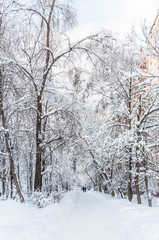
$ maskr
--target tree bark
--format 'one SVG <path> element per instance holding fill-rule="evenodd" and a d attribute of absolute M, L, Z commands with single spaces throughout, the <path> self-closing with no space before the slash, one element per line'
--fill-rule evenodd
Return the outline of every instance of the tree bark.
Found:
<path fill-rule="evenodd" d="M 138 144 L 136 148 L 136 168 L 135 183 L 137 198 L 138 205 L 139 204 L 141 204 L 140 187 L 139 189 L 139 177 L 140 169 L 139 171 L 140 166 L 140 162 L 141 162 L 139 158 L 139 152 L 141 152 L 141 148 L 140 150 L 141 147 L 139 147 L 139 144 L 141 140 L 141 134 L 139 130 L 139 126 L 137 125 L 136 124 L 136 128 L 137 144 Z M 137 116 L 137 123 L 139 122 L 142 114 L 141 99 L 141 94 L 138 98 L 139 103 L 138 107 Z"/>
<path fill-rule="evenodd" d="M 128 171 L 129 171 L 128 174 L 128 200 L 131 201 L 132 201 L 133 196 L 132 185 L 132 147 L 130 147 L 129 150 L 129 156 Z M 131 121 L 132 113 L 132 78 L 130 78 L 129 87 L 129 96 L 128 101 L 129 117 L 129 130 L 133 129 L 132 128 L 132 119 Z"/>
<path fill-rule="evenodd" d="M 132 172 L 131 174 L 132 168 L 132 148 L 130 148 L 129 151 L 130 154 L 129 159 L 129 166 L 128 181 L 128 200 L 131 201 L 132 201 L 133 196 L 132 187 Z"/>
<path fill-rule="evenodd" d="M 144 155 L 143 165 L 145 170 L 144 171 L 145 177 L 144 178 L 146 191 L 148 200 L 148 206 L 151 207 L 152 207 L 152 201 L 149 189 L 148 178 L 148 176 L 146 175 L 148 168 L 148 166 L 146 160 L 146 156 Z M 143 148 L 143 154 L 145 151 L 144 146 Z"/>
<path fill-rule="evenodd" d="M 135 184 L 137 199 L 137 203 L 140 204 L 141 204 L 140 187 L 139 189 L 139 164 L 140 163 L 136 162 L 136 169 Z"/>
<path fill-rule="evenodd" d="M 34 191 L 41 191 L 42 187 L 42 176 L 41 172 L 42 168 L 42 147 L 41 149 L 42 137 L 41 133 L 42 123 L 41 117 L 42 115 L 42 109 L 41 96 L 37 96 L 37 110 L 36 127 L 36 163 L 35 178 L 34 187 Z"/>
<path fill-rule="evenodd" d="M 145 186 L 147 194 L 148 200 L 148 206 L 151 207 L 152 207 L 152 201 L 149 190 L 148 183 L 148 178 L 145 174 Z"/>
<path fill-rule="evenodd" d="M 3 158 L 2 162 L 3 166 L 2 175 L 2 194 L 4 197 L 5 193 L 5 186 L 6 178 L 5 165 L 5 159 Z"/>

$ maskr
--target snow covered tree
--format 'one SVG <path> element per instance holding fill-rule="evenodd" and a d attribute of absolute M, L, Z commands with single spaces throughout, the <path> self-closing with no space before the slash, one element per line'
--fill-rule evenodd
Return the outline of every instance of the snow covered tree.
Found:
<path fill-rule="evenodd" d="M 0 69 L 0 113 L 1 121 L 0 119 L 2 136 L 1 138 L 2 142 L 2 146 L 3 146 L 1 151 L 2 157 L 1 162 L 2 160 L 2 175 L 3 173 L 2 180 L 2 192 L 4 196 L 6 189 L 5 182 L 7 182 L 6 175 L 6 170 L 7 172 L 6 166 L 9 165 L 10 173 L 10 187 L 11 197 L 13 197 L 13 182 L 15 183 L 16 189 L 22 203 L 23 201 L 24 203 L 24 198 L 22 194 L 20 186 L 17 175 L 15 170 L 14 155 L 12 147 L 13 147 L 12 134 L 9 130 L 9 125 L 8 121 L 11 116 L 7 117 L 8 113 L 9 115 L 8 108 L 10 108 L 9 102 L 7 102 L 6 96 L 8 93 L 12 84 L 12 80 L 7 73 L 7 69 L 6 64 L 2 61 L 1 60 Z M 3 35 L 5 30 L 4 25 L 3 23 L 2 25 L 3 18 L 1 12 L 0 17 L 0 32 L 1 52 L 2 56 L 3 54 L 3 48 L 5 48 L 4 40 Z M 5 152 L 7 153 L 8 157 L 5 157 Z M 9 164 L 7 164 L 7 159 L 9 162 Z"/>
<path fill-rule="evenodd" d="M 25 4 L 21 1 L 16 1 L 12 2 L 6 1 L 7 8 L 4 12 L 5 21 L 9 23 L 6 25 L 5 44 L 1 58 L 2 64 L 6 66 L 8 73 L 6 77 L 8 82 L 9 76 L 13 79 L 11 89 L 7 99 L 11 107 L 8 110 L 8 127 L 12 135 L 12 152 L 15 157 L 14 161 L 20 183 L 27 194 L 33 193 L 33 191 L 40 191 L 48 193 L 58 189 L 68 189 L 69 181 L 74 181 L 74 177 L 70 180 L 70 165 L 73 164 L 73 169 L 76 170 L 76 164 L 81 145 L 73 144 L 78 141 L 78 133 L 81 127 L 80 118 L 81 107 L 85 97 L 84 86 L 87 84 L 81 81 L 80 76 L 83 71 L 77 64 L 81 58 L 92 60 L 91 55 L 97 58 L 97 54 L 91 50 L 97 43 L 102 42 L 103 36 L 93 35 L 72 43 L 66 34 L 66 30 L 74 25 L 75 19 L 75 14 L 74 9 L 70 6 L 69 1 L 47 0 L 49 1 L 37 1 Z M 69 82 L 72 77 L 72 83 Z"/>
<path fill-rule="evenodd" d="M 157 96 L 158 94 L 158 83 L 154 84 L 152 75 L 146 76 L 146 74 L 139 69 L 139 63 L 141 60 L 140 48 L 131 39 L 126 43 L 122 44 L 114 41 L 113 47 L 112 49 L 102 50 L 101 57 L 103 60 L 95 70 L 90 82 L 91 90 L 99 96 L 101 97 L 98 106 L 98 115 L 96 118 L 99 122 L 96 126 L 97 131 L 94 130 L 95 137 L 94 144 L 92 144 L 95 158 L 98 163 L 98 172 L 101 172 L 107 175 L 107 179 L 100 179 L 98 183 L 106 185 L 106 188 L 112 191 L 113 187 L 116 193 L 119 189 L 131 201 L 134 193 L 136 193 L 138 203 L 141 204 L 140 192 L 146 192 L 148 200 L 149 206 L 151 206 L 151 193 L 154 191 L 152 185 L 150 186 L 151 181 L 155 186 L 157 181 L 155 168 L 150 168 L 153 154 L 153 149 L 152 145 L 156 138 L 154 131 L 158 132 L 158 108 L 159 104 Z"/>

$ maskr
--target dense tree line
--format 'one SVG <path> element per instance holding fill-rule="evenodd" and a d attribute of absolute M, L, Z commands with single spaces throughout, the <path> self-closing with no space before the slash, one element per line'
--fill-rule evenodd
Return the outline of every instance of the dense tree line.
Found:
<path fill-rule="evenodd" d="M 145 193 L 151 206 L 151 198 L 158 190 L 158 165 L 155 161 L 158 151 L 158 134 L 159 128 L 158 115 L 159 111 L 158 90 L 158 83 L 154 82 L 154 76 L 143 72 L 139 66 L 142 58 L 140 48 L 136 43 L 133 35 L 123 43 L 109 32 L 104 32 L 86 37 L 76 42 L 72 43 L 67 34 L 67 30 L 75 25 L 76 20 L 75 11 L 68 1 L 49 0 L 23 4 L 23 1 L 9 1 L 1 2 L 0 31 L 1 50 L 0 63 L 0 186 L 1 195 L 5 198 L 18 196 L 23 203 L 28 197 L 37 200 L 44 196 L 58 196 L 61 192 L 70 190 L 75 186 L 86 184 L 92 186 L 95 190 L 102 191 L 113 196 L 117 194 L 130 200 L 136 195 L 138 203 L 141 203 L 141 193 Z"/>

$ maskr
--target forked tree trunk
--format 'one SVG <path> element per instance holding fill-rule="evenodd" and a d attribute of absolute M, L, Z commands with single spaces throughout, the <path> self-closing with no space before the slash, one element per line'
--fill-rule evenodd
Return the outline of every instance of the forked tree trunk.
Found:
<path fill-rule="evenodd" d="M 6 120 L 3 108 L 3 88 L 2 77 L 2 73 L 0 69 L 0 113 L 2 120 L 2 125 L 4 129 L 4 133 L 6 148 L 6 149 L 8 153 L 10 164 L 11 180 L 11 186 L 12 184 L 12 180 L 13 178 L 16 188 L 17 192 L 22 203 L 24 202 L 24 198 L 21 192 L 21 191 L 18 181 L 15 171 L 14 163 L 9 142 L 10 140 L 9 132 L 7 131 L 5 131 L 6 129 Z"/>
<path fill-rule="evenodd" d="M 41 120 L 42 112 L 42 100 L 43 92 L 45 88 L 45 85 L 47 81 L 48 72 L 46 73 L 44 73 L 42 83 L 41 82 L 40 92 L 39 90 L 38 92 L 36 88 L 37 95 L 37 109 L 36 128 L 36 167 L 35 174 L 34 191 L 41 191 L 42 187 L 42 149 L 41 145 L 42 141 L 42 118 Z M 46 41 L 46 47 L 49 49 L 50 47 L 50 42 L 51 24 L 51 20 L 53 13 L 54 8 L 56 0 L 52 0 L 51 3 L 51 7 L 48 16 L 47 24 Z M 50 57 L 50 50 L 48 50 L 46 51 L 45 72 L 48 68 Z M 43 20 L 41 23 L 41 28 L 43 25 Z M 43 17 L 42 18 L 44 21 Z"/>
<path fill-rule="evenodd" d="M 6 148 L 9 156 L 10 163 L 11 175 L 11 179 L 13 178 L 16 188 L 17 192 L 22 203 L 24 202 L 24 198 L 21 192 L 21 191 L 17 177 L 15 171 L 14 163 L 13 158 L 11 152 L 11 151 L 8 140 L 9 138 L 9 134 L 6 135 L 5 133 Z"/>

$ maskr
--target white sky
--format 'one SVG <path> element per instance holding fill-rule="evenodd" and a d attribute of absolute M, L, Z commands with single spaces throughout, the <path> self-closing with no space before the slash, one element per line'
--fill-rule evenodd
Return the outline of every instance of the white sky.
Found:
<path fill-rule="evenodd" d="M 74 0 L 74 5 L 78 11 L 78 28 L 74 32 L 74 36 L 78 37 L 90 34 L 100 30 L 105 29 L 111 30 L 119 33 L 123 36 L 127 34 L 127 33 L 131 31 L 132 25 L 137 33 L 141 33 L 141 27 L 142 23 L 146 18 L 147 26 L 151 26 L 157 14 L 157 11 L 159 7 L 159 0 Z"/>

